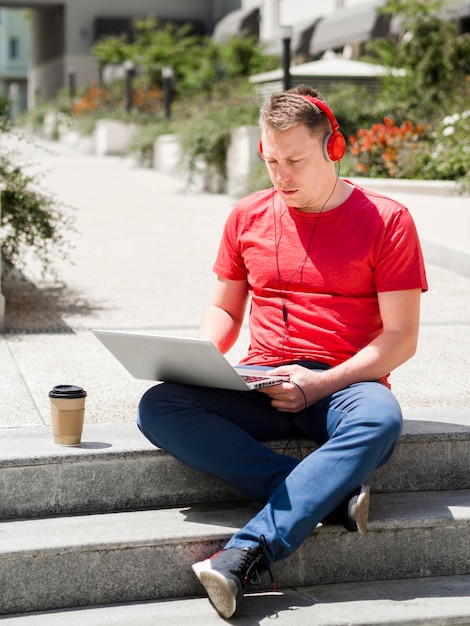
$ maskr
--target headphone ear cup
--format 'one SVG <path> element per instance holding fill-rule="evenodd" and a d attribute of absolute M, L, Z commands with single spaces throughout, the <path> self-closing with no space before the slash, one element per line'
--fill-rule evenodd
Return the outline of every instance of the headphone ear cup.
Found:
<path fill-rule="evenodd" d="M 334 132 L 327 134 L 324 140 L 323 145 L 323 150 L 325 157 L 328 161 L 339 161 L 344 155 L 346 151 L 346 142 L 344 136 L 338 131 L 334 131 Z"/>
<path fill-rule="evenodd" d="M 319 99 L 305 94 L 301 94 L 301 97 L 305 99 L 318 108 L 326 115 L 331 125 L 332 131 L 325 136 L 323 143 L 323 150 L 324 156 L 327 161 L 339 161 L 344 155 L 346 151 L 346 141 L 344 137 L 338 129 L 339 125 L 333 113 L 327 105 L 326 103 Z"/>

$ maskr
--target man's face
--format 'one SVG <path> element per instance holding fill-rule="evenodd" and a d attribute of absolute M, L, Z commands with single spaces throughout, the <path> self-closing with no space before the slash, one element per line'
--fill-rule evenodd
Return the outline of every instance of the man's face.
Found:
<path fill-rule="evenodd" d="M 287 205 L 306 211 L 317 211 L 321 209 L 326 191 L 330 192 L 332 182 L 336 176 L 333 164 L 325 159 L 321 141 L 312 135 L 303 123 L 289 130 L 276 133 L 270 130 L 263 130 L 262 137 L 263 156 L 273 185 L 283 198 Z"/>

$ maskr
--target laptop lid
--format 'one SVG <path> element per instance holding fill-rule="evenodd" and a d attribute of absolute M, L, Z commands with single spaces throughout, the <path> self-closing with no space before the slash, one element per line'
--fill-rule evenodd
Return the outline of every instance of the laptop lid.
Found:
<path fill-rule="evenodd" d="M 286 378 L 266 376 L 265 369 L 241 366 L 237 368 L 231 365 L 211 341 L 194 338 L 173 337 L 144 333 L 92 329 L 93 333 L 135 378 L 153 381 L 161 381 L 237 390 L 248 390 L 279 383 Z"/>

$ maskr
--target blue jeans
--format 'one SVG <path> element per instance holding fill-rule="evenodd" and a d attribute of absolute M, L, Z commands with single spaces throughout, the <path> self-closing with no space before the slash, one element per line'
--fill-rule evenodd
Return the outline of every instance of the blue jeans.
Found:
<path fill-rule="evenodd" d="M 399 440 L 402 424 L 400 406 L 390 390 L 379 382 L 362 382 L 340 391 L 295 414 L 284 413 L 272 408 L 268 396 L 255 391 L 243 392 L 163 383 L 148 390 L 141 399 L 138 412 L 138 425 L 143 434 L 155 445 L 165 450 L 184 464 L 218 478 L 264 506 L 240 531 L 231 538 L 226 547 L 257 546 L 261 534 L 266 538 L 266 556 L 269 563 L 285 558 L 295 551 L 320 522 L 369 477 L 372 472 L 390 459 Z M 263 442 L 297 435 L 310 438 L 321 446 L 302 460 L 270 450 Z"/>

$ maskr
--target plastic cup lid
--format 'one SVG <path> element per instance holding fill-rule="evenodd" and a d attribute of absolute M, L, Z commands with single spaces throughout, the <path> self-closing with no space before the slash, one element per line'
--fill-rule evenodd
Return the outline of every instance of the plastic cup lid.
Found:
<path fill-rule="evenodd" d="M 85 390 L 81 387 L 73 385 L 58 385 L 53 387 L 52 391 L 49 392 L 49 397 L 53 397 L 58 398 L 62 397 L 65 398 L 77 398 L 86 397 L 87 394 Z"/>

